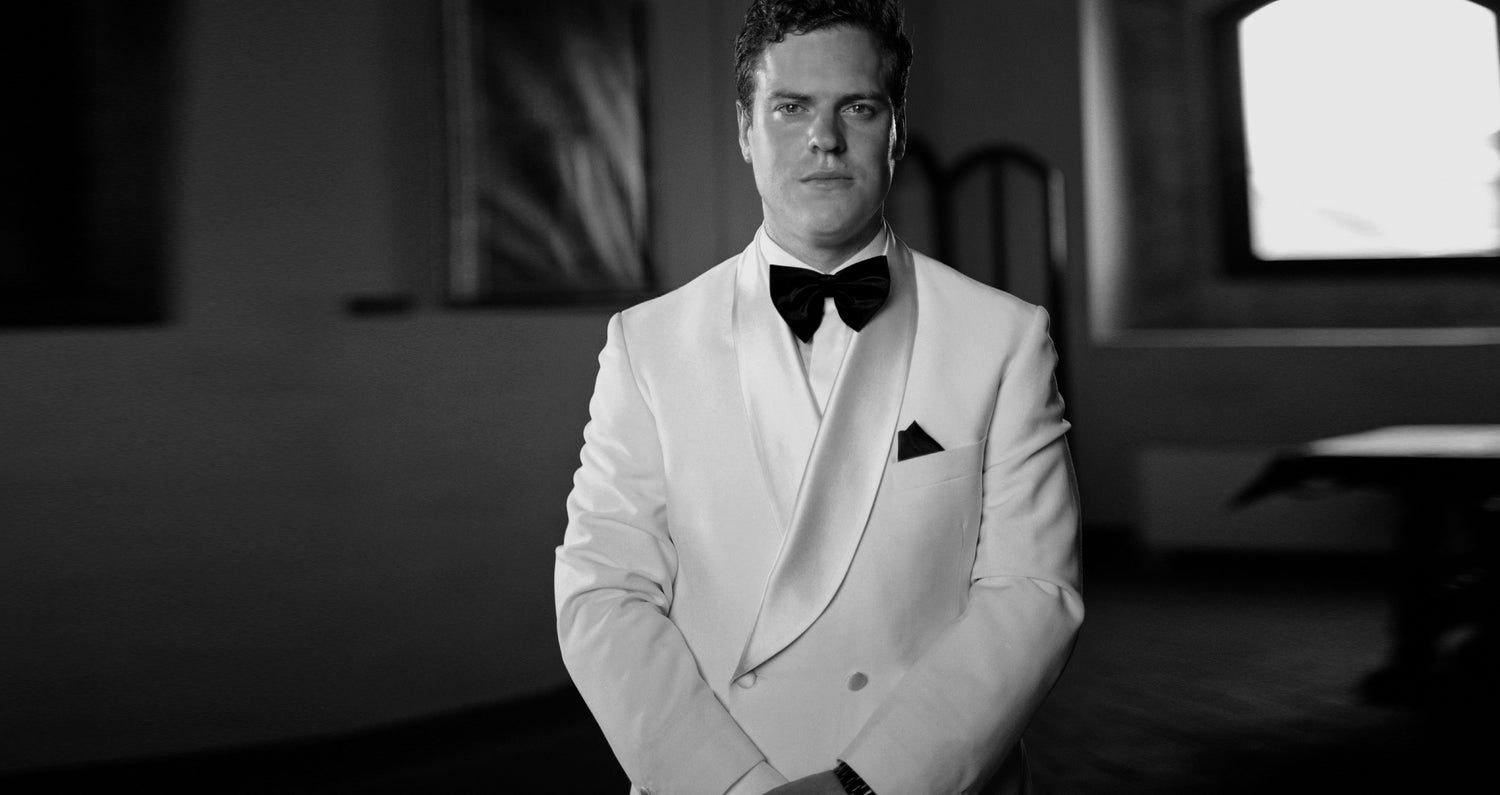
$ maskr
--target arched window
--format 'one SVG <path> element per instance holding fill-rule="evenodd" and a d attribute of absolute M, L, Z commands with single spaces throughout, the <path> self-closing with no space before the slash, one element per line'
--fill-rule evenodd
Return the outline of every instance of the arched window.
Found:
<path fill-rule="evenodd" d="M 1482 270 L 1500 274 L 1500 50 L 1497 46 L 1497 0 L 1261 0 L 1228 6 L 1218 23 L 1219 93 L 1228 263 L 1232 273 L 1426 273 Z"/>

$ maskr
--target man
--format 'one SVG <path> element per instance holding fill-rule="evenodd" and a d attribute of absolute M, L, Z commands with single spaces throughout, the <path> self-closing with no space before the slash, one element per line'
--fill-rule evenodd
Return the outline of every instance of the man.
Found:
<path fill-rule="evenodd" d="M 904 144 L 904 95 L 911 54 L 896 0 L 754 0 L 737 43 L 739 141 L 763 202 L 764 223 L 748 248 L 679 289 L 611 318 L 556 570 L 559 637 L 566 664 L 638 793 L 881 793 L 1023 792 L 1028 786 L 1021 732 L 1066 661 L 1084 611 L 1078 589 L 1078 520 L 1076 494 L 1045 311 L 975 282 L 907 248 L 886 228 L 881 207 Z M 844 284 L 824 284 L 822 272 L 848 276 Z"/>

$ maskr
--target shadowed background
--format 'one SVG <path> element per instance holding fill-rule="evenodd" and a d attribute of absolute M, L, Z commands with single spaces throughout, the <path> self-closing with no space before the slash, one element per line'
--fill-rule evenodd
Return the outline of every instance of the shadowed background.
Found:
<path fill-rule="evenodd" d="M 527 743 L 580 748 L 564 765 L 601 759 L 596 734 L 570 711 L 565 674 L 555 647 L 550 579 L 609 305 L 450 311 L 433 306 L 445 235 L 442 93 L 435 4 L 356 0 L 179 3 L 170 58 L 174 68 L 166 226 L 170 317 L 167 323 L 133 327 L 7 329 L 0 334 L 0 774 L 152 760 L 362 735 L 413 721 L 439 720 L 393 747 L 459 748 L 483 736 L 482 760 L 552 760 Z M 1072 344 L 1064 353 L 1091 563 L 1090 629 L 1036 730 L 1039 765 L 1060 791 L 1128 791 L 1119 782 L 1134 775 L 1141 792 L 1167 779 L 1192 789 L 1195 769 L 1262 775 L 1261 757 L 1233 754 L 1295 735 L 1315 754 L 1325 721 L 1395 733 L 1369 746 L 1372 771 L 1430 725 L 1411 713 L 1367 712 L 1352 700 L 1353 681 L 1385 653 L 1380 571 L 1276 591 L 1281 557 L 1243 557 L 1244 594 L 1178 567 L 1155 568 L 1132 551 L 1155 545 L 1359 556 L 1389 547 L 1379 501 L 1274 502 L 1233 518 L 1218 511 L 1269 451 L 1304 440 L 1399 422 L 1500 422 L 1494 341 L 1423 345 L 1421 336 L 1145 334 L 1108 323 L 1110 290 L 1127 265 L 1109 226 L 1122 211 L 1112 188 L 1099 2 L 962 0 L 911 3 L 909 25 L 918 49 L 908 110 L 912 131 L 949 159 L 994 140 L 1035 150 L 1066 175 Z M 650 168 L 650 257 L 663 287 L 676 286 L 744 246 L 760 217 L 752 179 L 734 143 L 730 55 L 740 0 L 649 3 L 647 124 Z M 271 757 L 306 772 L 308 760 L 362 759 L 332 791 L 421 789 L 380 764 L 396 757 L 342 746 Z M 1345 290 L 1324 283 L 1270 289 L 1260 298 L 1340 313 Z M 350 297 L 399 293 L 418 297 L 416 311 L 350 316 Z M 1208 681 L 1204 723 L 1152 722 L 1159 708 L 1195 715 L 1193 682 Z M 1285 734 L 1270 723 L 1240 727 L 1236 699 L 1285 717 Z M 1241 644 L 1274 651 L 1238 670 L 1210 653 L 1242 661 Z M 1081 778 L 1111 770 L 1117 789 L 1087 789 Z M 1472 291 L 1448 284 L 1428 289 L 1463 304 Z M 234 775 L 216 775 L 212 789 L 232 791 Z"/>

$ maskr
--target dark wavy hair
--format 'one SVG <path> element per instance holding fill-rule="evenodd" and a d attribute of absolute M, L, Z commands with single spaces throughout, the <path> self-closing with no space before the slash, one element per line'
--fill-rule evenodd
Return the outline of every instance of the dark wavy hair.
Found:
<path fill-rule="evenodd" d="M 872 35 L 880 51 L 884 83 L 892 105 L 897 130 L 904 135 L 906 90 L 914 50 L 904 30 L 904 13 L 899 0 L 753 0 L 746 12 L 744 23 L 735 43 L 735 69 L 737 100 L 742 109 L 748 112 L 753 101 L 756 71 L 761 56 L 770 45 L 784 40 L 787 35 L 802 34 L 831 27 L 848 26 L 864 29 Z"/>

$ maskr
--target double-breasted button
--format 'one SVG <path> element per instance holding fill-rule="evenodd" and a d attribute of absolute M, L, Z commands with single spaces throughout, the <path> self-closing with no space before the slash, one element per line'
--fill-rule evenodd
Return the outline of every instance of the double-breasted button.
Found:
<path fill-rule="evenodd" d="M 868 682 L 868 677 L 863 672 L 856 672 L 847 679 L 847 686 L 850 691 L 858 691 L 865 687 Z"/>
<path fill-rule="evenodd" d="M 743 675 L 735 680 L 735 684 L 742 689 L 748 689 L 754 687 L 758 680 L 758 675 L 752 671 Z"/>

